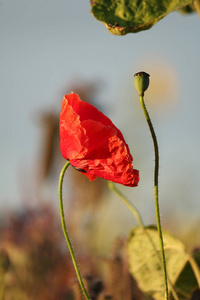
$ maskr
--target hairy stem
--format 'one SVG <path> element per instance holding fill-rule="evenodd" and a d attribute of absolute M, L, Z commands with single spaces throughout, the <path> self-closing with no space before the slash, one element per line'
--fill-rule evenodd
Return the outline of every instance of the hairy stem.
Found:
<path fill-rule="evenodd" d="M 58 190 L 59 200 L 60 210 L 62 227 L 65 238 L 69 249 L 72 260 L 76 273 L 80 286 L 84 295 L 87 300 L 91 300 L 90 299 L 85 288 L 76 260 L 73 249 L 67 230 L 65 222 L 64 212 L 62 194 L 62 188 L 63 180 L 65 172 L 70 164 L 70 163 L 68 160 L 67 162 L 63 168 L 60 175 L 59 182 Z"/>
<path fill-rule="evenodd" d="M 156 216 L 157 226 L 159 237 L 161 253 L 162 262 L 165 286 L 165 299 L 169 300 L 168 299 L 169 297 L 168 294 L 168 288 L 167 273 L 165 255 L 164 248 L 164 244 L 162 234 L 161 224 L 159 207 L 158 188 L 158 182 L 159 162 L 159 153 L 157 140 L 153 126 L 147 110 L 144 101 L 144 97 L 142 93 L 138 96 L 140 97 L 140 101 L 143 111 L 149 127 L 153 141 L 154 146 L 155 158 L 154 182 L 154 192 L 155 204 Z"/>

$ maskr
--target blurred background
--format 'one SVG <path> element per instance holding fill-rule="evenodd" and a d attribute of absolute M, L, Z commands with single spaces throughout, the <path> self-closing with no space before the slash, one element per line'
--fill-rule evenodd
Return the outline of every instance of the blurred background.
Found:
<path fill-rule="evenodd" d="M 65 258 L 66 247 L 64 243 L 60 226 L 57 186 L 60 171 L 65 162 L 60 153 L 58 128 L 59 114 L 63 96 L 72 91 L 78 93 L 82 99 L 95 105 L 107 115 L 122 132 L 129 146 L 134 159 L 134 168 L 140 171 L 140 182 L 137 188 L 118 187 L 133 202 L 140 212 L 146 225 L 155 223 L 153 186 L 154 156 L 152 140 L 134 87 L 133 76 L 137 71 L 144 71 L 150 74 L 150 86 L 144 97 L 157 134 L 160 151 L 160 206 L 163 226 L 184 242 L 190 251 L 200 243 L 200 234 L 198 229 L 200 224 L 199 186 L 200 180 L 200 141 L 199 137 L 200 119 L 200 102 L 199 95 L 200 73 L 200 48 L 199 29 L 200 23 L 197 14 L 182 15 L 179 11 L 172 13 L 149 30 L 121 37 L 111 35 L 103 24 L 96 20 L 91 14 L 89 1 L 75 0 L 42 0 L 29 1 L 25 0 L 0 0 L 0 80 L 1 84 L 0 137 L 0 203 L 1 247 L 7 249 L 11 260 L 22 266 L 26 279 L 31 270 L 25 272 L 23 262 L 32 259 L 31 274 L 43 274 L 47 267 L 60 275 L 63 263 L 71 265 Z M 77 253 L 107 255 L 113 251 L 113 241 L 118 237 L 125 238 L 136 221 L 119 199 L 108 190 L 106 181 L 100 179 L 91 183 L 81 174 L 70 168 L 65 178 L 64 185 L 67 224 Z M 43 267 L 33 260 L 46 253 L 47 249 L 52 249 L 52 256 L 57 260 L 48 259 Z M 61 295 L 53 296 L 45 290 L 36 299 L 69 299 Z M 16 290 L 20 290 L 19 299 L 27 299 L 27 294 L 16 283 Z M 33 285 L 33 278 L 29 278 L 30 291 Z M 83 255 L 83 265 L 87 263 L 87 257 Z M 57 282 L 51 282 L 51 286 L 56 286 Z M 52 232 L 51 239 L 47 236 Z M 56 281 L 62 282 L 63 277 Z M 42 279 L 38 279 L 38 286 Z"/>

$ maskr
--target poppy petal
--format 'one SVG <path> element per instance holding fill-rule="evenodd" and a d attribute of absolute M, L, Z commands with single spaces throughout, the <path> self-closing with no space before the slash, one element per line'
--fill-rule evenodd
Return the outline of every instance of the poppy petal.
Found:
<path fill-rule="evenodd" d="M 84 170 L 83 174 L 91 180 L 95 180 L 97 176 L 128 186 L 137 186 L 139 179 L 139 172 L 133 168 L 132 160 L 133 160 L 128 147 L 120 130 L 113 124 L 111 120 L 89 103 L 82 101 L 81 100 L 78 95 L 72 92 L 72 93 L 64 97 L 60 117 L 60 141 L 61 151 L 64 158 L 69 159 L 71 164 L 77 169 Z"/>
<path fill-rule="evenodd" d="M 72 107 L 68 104 L 68 100 L 64 96 L 60 117 L 60 144 L 61 152 L 64 158 L 66 159 L 73 158 L 73 159 L 78 158 L 82 158 L 87 152 L 88 139 L 85 133 L 85 129 L 82 127 L 79 116 L 75 113 Z"/>
<path fill-rule="evenodd" d="M 109 149 L 105 149 L 110 152 L 108 152 L 107 158 L 98 158 L 74 160 L 70 160 L 71 164 L 78 168 L 83 169 L 87 172 L 82 174 L 86 175 L 90 180 L 94 180 L 91 175 L 95 175 L 114 182 L 122 184 L 128 186 L 137 186 L 139 181 L 139 172 L 133 169 L 132 161 L 129 156 L 126 148 L 122 141 L 116 136 L 112 136 L 108 141 Z"/>

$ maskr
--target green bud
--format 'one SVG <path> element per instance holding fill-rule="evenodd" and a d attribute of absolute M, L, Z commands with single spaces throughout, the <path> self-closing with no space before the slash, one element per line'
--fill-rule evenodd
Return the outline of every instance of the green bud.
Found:
<path fill-rule="evenodd" d="M 150 75 L 144 72 L 139 72 L 134 75 L 134 79 L 135 87 L 139 93 L 139 96 L 143 96 L 145 91 L 146 91 L 149 85 L 149 79 Z"/>

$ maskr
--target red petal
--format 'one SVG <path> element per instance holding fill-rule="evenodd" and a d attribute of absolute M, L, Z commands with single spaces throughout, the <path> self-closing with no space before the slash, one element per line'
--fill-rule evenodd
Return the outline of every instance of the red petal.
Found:
<path fill-rule="evenodd" d="M 129 186 L 137 186 L 139 179 L 139 172 L 133 169 L 132 161 L 132 157 L 129 156 L 126 146 L 117 136 L 112 136 L 108 141 L 108 147 L 105 151 L 110 154 L 105 158 L 98 157 L 90 159 L 72 160 L 70 161 L 72 165 L 78 168 L 83 169 L 87 172 L 83 174 L 89 177 L 88 175 L 95 175 L 114 182 Z"/>
<path fill-rule="evenodd" d="M 108 180 L 130 186 L 137 186 L 139 179 L 139 172 L 133 169 L 132 160 L 133 160 L 128 146 L 125 141 L 122 134 L 118 128 L 113 124 L 111 120 L 93 106 L 86 102 L 81 101 L 78 95 L 72 93 L 64 97 L 61 111 L 60 122 L 61 152 L 66 159 L 69 159 L 71 164 L 75 167 L 86 171 L 85 175 L 91 180 L 93 180 L 98 176 Z"/>
<path fill-rule="evenodd" d="M 62 107 L 60 117 L 60 144 L 61 152 L 64 158 L 67 159 L 71 159 L 82 158 L 87 153 L 88 139 L 85 133 L 85 131 L 81 124 L 79 116 L 75 113 L 72 107 L 68 104 L 68 100 L 64 97 L 62 104 Z"/>
<path fill-rule="evenodd" d="M 109 127 L 115 128 L 118 137 L 126 144 L 126 143 L 122 134 L 120 130 L 115 126 L 111 120 L 96 108 L 92 105 L 87 102 L 82 101 L 77 94 L 76 94 L 72 92 L 72 93 L 65 96 L 64 98 L 67 98 L 69 105 L 71 105 L 74 110 L 80 117 L 80 121 L 89 120 L 93 120 L 99 122 L 104 125 L 107 126 L 111 126 Z M 131 155 L 129 150 L 128 148 L 129 154 L 130 155 Z"/>

